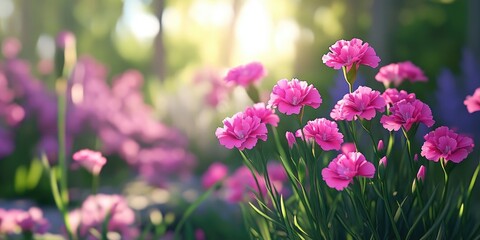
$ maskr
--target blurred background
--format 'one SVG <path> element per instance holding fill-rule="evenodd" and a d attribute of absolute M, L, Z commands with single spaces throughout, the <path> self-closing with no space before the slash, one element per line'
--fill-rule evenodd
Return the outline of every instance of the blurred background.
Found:
<path fill-rule="evenodd" d="M 40 1 L 18 0 L 0 0 L 0 39 L 3 43 L 0 82 L 3 93 L 13 95 L 1 103 L 0 144 L 0 198 L 6 201 L 22 198 L 48 205 L 52 203 L 48 182 L 38 159 L 39 153 L 45 151 L 53 165 L 58 145 L 56 141 L 54 84 L 55 78 L 55 38 L 61 31 L 69 31 L 75 35 L 78 60 L 71 82 L 67 129 L 69 153 L 87 147 L 103 151 L 109 161 L 102 173 L 103 192 L 122 192 L 135 197 L 129 202 L 140 211 L 151 203 L 164 204 L 176 196 L 187 203 L 202 192 L 197 180 L 212 162 L 219 161 L 233 167 L 241 165 L 240 156 L 219 146 L 214 132 L 224 118 L 242 110 L 251 103 L 243 90 L 226 85 L 222 80 L 229 68 L 255 61 L 263 63 L 269 73 L 260 86 L 266 100 L 273 85 L 281 78 L 299 78 L 315 85 L 324 99 L 324 105 L 320 111 L 307 113 L 313 116 L 325 115 L 347 90 L 340 74 L 322 64 L 321 58 L 336 40 L 357 37 L 369 43 L 382 60 L 380 65 L 409 60 L 424 70 L 429 82 L 414 85 L 407 83 L 401 87 L 416 93 L 419 98 L 431 104 L 438 124 L 447 124 L 478 137 L 478 114 L 469 118 L 462 101 L 480 85 L 479 65 L 480 53 L 480 0 L 209 0 L 76 0 L 46 0 Z M 91 183 L 87 171 L 71 170 L 71 195 L 79 201 L 86 195 L 81 191 Z M 359 82 L 380 90 L 383 86 L 373 79 L 378 70 L 362 68 Z M 151 197 L 145 197 L 150 185 L 166 189 Z"/>

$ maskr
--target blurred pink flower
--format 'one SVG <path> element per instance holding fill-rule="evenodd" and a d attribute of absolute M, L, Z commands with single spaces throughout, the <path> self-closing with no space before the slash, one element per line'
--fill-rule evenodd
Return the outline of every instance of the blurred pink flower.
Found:
<path fill-rule="evenodd" d="M 342 144 L 341 148 L 341 152 L 345 154 L 352 152 L 356 152 L 357 151 L 356 148 L 355 144 L 352 142 L 344 142 L 346 143 Z"/>
<path fill-rule="evenodd" d="M 421 165 L 423 166 L 420 166 L 420 167 L 417 174 L 417 179 L 420 181 L 424 181 L 426 172 L 426 170 L 425 166 Z"/>
<path fill-rule="evenodd" d="M 395 88 L 390 88 L 386 89 L 382 95 L 382 96 L 387 104 L 389 106 L 393 106 L 393 105 L 401 100 L 407 100 L 408 102 L 412 102 L 416 99 L 416 95 L 413 93 L 409 93 L 403 90 L 400 90 L 400 91 Z"/>
<path fill-rule="evenodd" d="M 243 87 L 247 87 L 252 84 L 258 81 L 268 74 L 266 70 L 261 63 L 257 62 L 253 62 L 245 65 L 238 66 L 229 70 L 225 79 L 228 82 L 232 82 Z"/>
<path fill-rule="evenodd" d="M 24 211 L 23 210 L 15 209 L 6 210 L 0 208 L 0 234 L 12 234 L 19 231 L 20 230 L 16 220 L 17 216 L 18 216 L 24 213 Z"/>
<path fill-rule="evenodd" d="M 226 188 L 225 197 L 228 202 L 235 203 L 240 202 L 246 200 L 252 200 L 255 196 L 252 190 L 259 192 L 266 193 L 265 183 L 262 177 L 256 172 L 256 176 L 260 186 L 260 190 L 255 181 L 254 177 L 250 171 L 247 166 L 241 166 L 226 180 L 225 187 Z"/>
<path fill-rule="evenodd" d="M 360 86 L 358 89 L 351 93 L 345 95 L 343 99 L 339 100 L 332 111 L 331 110 L 330 116 L 335 120 L 344 120 L 351 121 L 359 117 L 367 120 L 371 120 L 376 115 L 376 111 L 380 112 L 384 112 L 385 106 L 386 105 L 385 101 L 378 91 L 373 90 L 368 87 Z"/>
<path fill-rule="evenodd" d="M 373 178 L 375 173 L 375 169 L 374 165 L 366 160 L 362 153 L 358 152 L 351 152 L 346 154 L 340 154 L 329 163 L 328 168 L 324 168 L 322 171 L 322 175 L 323 179 L 329 187 L 334 188 L 340 191 L 347 187 L 351 183 L 353 182 L 353 178 L 357 176 L 362 176 L 368 178 Z"/>
<path fill-rule="evenodd" d="M 341 67 L 346 67 L 348 72 L 353 66 L 357 68 L 361 65 L 365 65 L 374 68 L 378 66 L 380 59 L 376 54 L 374 49 L 370 47 L 368 43 L 363 43 L 363 41 L 354 37 L 351 41 L 341 40 L 338 41 L 329 48 L 330 52 L 325 55 L 323 55 L 322 59 L 323 63 L 329 67 L 333 68 L 337 70 L 343 68 Z"/>
<path fill-rule="evenodd" d="M 24 211 L 19 213 L 15 216 L 15 220 L 17 224 L 20 228 L 22 232 L 26 232 L 39 233 L 41 234 L 46 233 L 49 227 L 49 223 L 48 223 L 47 219 L 43 218 L 43 213 L 40 208 L 33 207 L 28 210 L 29 211 Z"/>
<path fill-rule="evenodd" d="M 448 128 L 449 127 L 442 126 L 429 133 L 424 136 L 425 141 L 422 147 L 421 155 L 430 160 L 437 162 L 441 157 L 447 161 L 451 161 L 455 163 L 458 163 L 462 161 L 467 157 L 469 153 L 473 151 L 474 145 L 473 140 L 469 137 L 456 133 Z"/>
<path fill-rule="evenodd" d="M 474 113 L 472 112 L 480 111 L 480 88 L 477 88 L 472 96 L 468 95 L 464 101 L 464 105 L 465 104 L 469 113 Z"/>
<path fill-rule="evenodd" d="M 277 127 L 280 120 L 278 116 L 279 115 L 276 115 L 274 110 L 266 107 L 264 102 L 261 103 L 257 103 L 250 107 L 246 108 L 245 112 L 244 110 L 245 115 L 252 117 L 255 116 L 261 119 L 261 123 L 269 124 L 275 127 Z"/>
<path fill-rule="evenodd" d="M 274 188 L 280 193 L 285 195 L 286 193 L 285 189 L 284 184 L 288 179 L 287 173 L 286 172 L 282 164 L 278 162 L 269 161 L 267 165 L 267 170 L 269 178 L 269 179 L 273 186 L 272 187 Z"/>
<path fill-rule="evenodd" d="M 211 164 L 207 171 L 203 174 L 202 179 L 202 184 L 203 188 L 207 189 L 223 179 L 228 175 L 228 169 L 226 165 L 219 162 L 214 162 L 216 163 Z"/>
<path fill-rule="evenodd" d="M 340 133 L 336 122 L 328 120 L 324 118 L 321 118 L 310 121 L 309 120 L 303 130 L 306 139 L 314 139 L 319 146 L 325 151 L 332 150 L 339 150 L 341 145 L 343 142 L 343 134 Z"/>
<path fill-rule="evenodd" d="M 418 161 L 418 154 L 416 154 L 418 153 L 414 154 L 414 161 Z"/>
<path fill-rule="evenodd" d="M 388 161 L 386 156 L 382 157 L 379 161 L 379 165 L 383 165 L 385 168 L 387 165 L 387 163 Z"/>
<path fill-rule="evenodd" d="M 429 106 L 417 99 L 411 102 L 404 99 L 400 101 L 393 105 L 390 109 L 391 114 L 382 116 L 380 120 L 384 128 L 390 131 L 398 131 L 402 126 L 407 132 L 415 124 L 422 123 L 429 127 L 431 127 L 435 122 L 433 119 L 432 113 Z"/>
<path fill-rule="evenodd" d="M 56 44 L 58 48 L 63 49 L 74 45 L 75 43 L 75 35 L 71 32 L 67 31 L 63 31 L 59 33 L 56 38 Z"/>
<path fill-rule="evenodd" d="M 77 163 L 81 165 L 90 172 L 95 175 L 99 174 L 102 168 L 106 163 L 106 158 L 104 158 L 100 152 L 94 151 L 87 149 L 83 149 L 73 154 L 73 158 Z"/>
<path fill-rule="evenodd" d="M 270 99 L 268 102 L 268 108 L 278 108 L 280 112 L 288 115 L 295 114 L 299 114 L 302 107 L 309 106 L 315 109 L 319 107 L 322 102 L 322 99 L 317 89 L 312 85 L 308 85 L 308 83 L 304 81 L 300 81 L 297 79 L 292 79 L 290 82 L 286 79 L 280 79 L 274 87 L 270 95 Z"/>
<path fill-rule="evenodd" d="M 100 232 L 101 232 L 103 224 L 107 217 L 110 217 L 107 228 L 109 232 L 117 232 L 123 237 L 121 238 L 130 240 L 135 238 L 138 234 L 138 230 L 133 225 L 135 222 L 135 214 L 131 208 L 127 205 L 127 201 L 120 195 L 113 195 L 100 194 L 89 196 L 83 203 L 79 211 L 80 213 L 80 221 L 78 227 L 78 231 L 81 238 L 98 239 L 91 234 L 91 229 L 95 229 Z M 77 216 L 74 210 L 71 220 L 73 225 L 77 222 L 78 224 L 78 214 Z"/>
<path fill-rule="evenodd" d="M 427 81 L 427 77 L 423 73 L 421 69 L 409 61 L 404 61 L 406 62 L 393 63 L 385 66 L 381 68 L 375 77 L 376 80 L 385 84 L 385 86 L 389 86 L 390 83 L 394 83 L 395 86 L 399 86 L 403 81 L 407 79 L 412 82 L 416 82 L 418 81 L 423 82 Z"/>
<path fill-rule="evenodd" d="M 249 116 L 241 112 L 239 112 L 229 119 L 228 117 L 223 121 L 224 125 L 223 128 L 218 127 L 215 133 L 220 143 L 230 150 L 235 147 L 241 150 L 246 149 L 252 149 L 256 145 L 258 140 L 266 141 L 267 137 L 267 129 L 265 123 L 262 123 L 260 118 L 253 116 Z"/>
<path fill-rule="evenodd" d="M 293 133 L 288 131 L 286 133 L 286 137 L 289 148 L 293 148 L 293 145 L 296 143 L 296 139 Z"/>
<path fill-rule="evenodd" d="M 18 39 L 14 38 L 7 38 L 3 41 L 2 46 L 2 53 L 4 57 L 8 59 L 15 58 L 18 54 L 20 51 L 22 47 L 21 43 Z"/>

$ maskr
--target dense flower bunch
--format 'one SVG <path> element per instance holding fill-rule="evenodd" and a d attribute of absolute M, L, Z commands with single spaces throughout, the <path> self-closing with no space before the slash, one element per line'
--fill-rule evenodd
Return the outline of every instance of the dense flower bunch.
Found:
<path fill-rule="evenodd" d="M 330 113 L 331 120 L 321 117 L 303 122 L 305 107 L 319 108 L 323 100 L 316 88 L 304 81 L 281 79 L 274 85 L 267 105 L 261 102 L 223 121 L 224 126 L 217 129 L 216 134 L 220 144 L 229 149 L 238 148 L 246 166 L 242 167 L 231 177 L 227 177 L 227 169 L 214 164 L 204 177 L 204 185 L 208 187 L 222 179 L 229 190 L 228 199 L 249 200 L 253 215 L 244 216 L 259 222 L 250 226 L 253 238 L 268 238 L 272 235 L 298 239 L 372 238 L 399 239 L 415 237 L 424 239 L 434 234 L 456 238 L 460 233 L 458 229 L 473 225 L 460 222 L 473 216 L 462 212 L 471 197 L 471 190 L 480 169 L 477 165 L 467 193 L 456 195 L 454 202 L 447 200 L 451 191 L 448 176 L 454 167 L 468 158 L 475 146 L 472 138 L 442 126 L 425 135 L 419 159 L 414 137 L 421 124 L 431 128 L 435 123 L 431 108 L 414 94 L 397 88 L 388 88 L 392 85 L 398 88 L 405 79 L 414 82 L 425 82 L 427 78 L 421 69 L 408 61 L 388 65 L 381 68 L 375 78 L 386 85 L 385 92 L 378 91 L 366 86 L 353 87 L 360 64 L 376 68 L 380 59 L 369 44 L 355 38 L 350 41 L 340 40 L 330 47 L 330 52 L 323 56 L 322 61 L 329 67 L 342 70 L 350 90 L 335 105 Z M 279 158 L 293 197 L 289 197 L 279 193 L 286 187 L 266 184 L 275 180 L 271 174 L 257 174 L 268 168 L 263 147 L 255 148 L 272 135 L 277 149 L 267 153 Z M 283 124 L 274 113 L 275 109 L 286 115 L 298 115 L 296 130 L 286 130 L 283 139 L 279 138 L 277 127 Z M 473 96 L 468 96 L 464 103 L 470 112 L 476 112 L 479 104 L 477 90 Z M 432 180 L 435 171 L 443 171 L 444 181 Z M 456 230 L 449 234 L 443 231 L 456 223 Z M 253 191 L 245 198 L 245 186 Z M 395 136 L 394 131 L 402 130 L 403 135 Z M 441 195 L 436 193 L 438 188 L 443 189 Z M 464 237 L 476 234 L 461 233 Z M 457 211 L 462 214 L 445 215 Z M 335 158 L 334 151 L 341 151 Z M 480 226 L 475 226 L 476 231 L 480 231 Z M 288 148 L 284 149 L 282 140 Z M 424 215 L 429 210 L 430 216 Z"/>

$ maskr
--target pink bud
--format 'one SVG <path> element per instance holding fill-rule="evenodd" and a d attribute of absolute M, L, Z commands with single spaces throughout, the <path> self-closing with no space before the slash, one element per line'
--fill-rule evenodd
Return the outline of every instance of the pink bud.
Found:
<path fill-rule="evenodd" d="M 415 154 L 414 157 L 414 161 L 418 161 L 418 154 Z"/>
<path fill-rule="evenodd" d="M 387 159 L 385 155 L 384 157 L 380 159 L 379 164 L 379 165 L 383 165 L 385 168 L 387 165 Z"/>
<path fill-rule="evenodd" d="M 287 131 L 286 133 L 286 137 L 289 147 L 289 148 L 293 148 L 293 146 L 296 142 L 296 140 L 294 134 L 291 132 Z"/>
<path fill-rule="evenodd" d="M 425 173 L 426 169 L 423 165 L 419 168 L 417 175 L 417 179 L 423 181 L 424 181 L 425 177 Z"/>
<path fill-rule="evenodd" d="M 384 146 L 384 144 L 383 140 L 379 140 L 377 147 L 377 151 L 379 151 L 383 150 Z"/>
<path fill-rule="evenodd" d="M 74 160 L 81 165 L 90 172 L 95 175 L 99 174 L 102 168 L 106 163 L 106 158 L 104 158 L 100 152 L 94 151 L 88 149 L 84 149 L 77 152 L 73 155 L 73 160 Z"/>

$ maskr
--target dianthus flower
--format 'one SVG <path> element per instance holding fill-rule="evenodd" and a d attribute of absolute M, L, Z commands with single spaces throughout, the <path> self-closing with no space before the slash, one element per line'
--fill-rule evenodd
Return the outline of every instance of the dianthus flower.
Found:
<path fill-rule="evenodd" d="M 416 81 L 422 82 L 427 81 L 427 77 L 423 73 L 421 69 L 409 61 L 404 61 L 406 62 L 393 63 L 385 66 L 381 68 L 375 77 L 376 81 L 383 82 L 385 86 L 389 86 L 392 82 L 395 86 L 399 86 L 403 81 L 407 79 L 413 82 L 418 82 Z"/>
<path fill-rule="evenodd" d="M 426 170 L 425 166 L 422 165 L 422 167 L 421 165 L 417 173 L 417 179 L 420 181 L 424 181 L 426 172 Z"/>
<path fill-rule="evenodd" d="M 376 54 L 373 48 L 367 43 L 363 43 L 363 41 L 354 37 L 351 41 L 339 40 L 329 48 L 330 52 L 325 55 L 323 55 L 322 59 L 323 63 L 329 67 L 333 68 L 337 70 L 343 68 L 341 67 L 346 67 L 348 72 L 354 65 L 357 69 L 361 65 L 365 65 L 374 68 L 378 66 L 380 59 Z"/>
<path fill-rule="evenodd" d="M 100 239 L 90 233 L 94 229 L 99 232 L 101 232 L 105 221 L 108 217 L 107 231 L 112 232 L 118 232 L 122 237 L 122 239 L 134 239 L 138 234 L 138 230 L 133 226 L 135 222 L 135 214 L 131 208 L 127 205 L 127 201 L 120 195 L 116 195 L 96 194 L 88 197 L 83 203 L 81 209 L 74 212 L 71 219 L 73 227 L 76 227 L 80 237 L 88 239 Z"/>
<path fill-rule="evenodd" d="M 266 107 L 264 103 L 257 103 L 250 107 L 249 107 L 244 111 L 245 115 L 253 117 L 254 116 L 260 118 L 261 122 L 267 124 L 269 124 L 275 127 L 277 127 L 280 120 L 278 116 L 279 115 L 276 115 L 274 110 Z"/>
<path fill-rule="evenodd" d="M 230 118 L 226 118 L 223 122 L 224 124 L 223 128 L 218 127 L 215 133 L 220 143 L 230 150 L 235 147 L 241 150 L 246 149 L 252 149 L 257 143 L 258 139 L 266 141 L 267 137 L 267 129 L 265 123 L 262 123 L 260 118 L 253 116 L 249 116 L 243 113 L 244 112 L 239 112 Z"/>
<path fill-rule="evenodd" d="M 378 91 L 373 90 L 368 87 L 361 86 L 352 93 L 346 94 L 343 99 L 339 100 L 330 114 L 331 117 L 335 120 L 344 120 L 351 121 L 359 117 L 367 120 L 371 120 L 376 115 L 376 111 L 383 112 L 386 104 L 385 101 Z"/>
<path fill-rule="evenodd" d="M 90 172 L 95 175 L 99 174 L 102 168 L 106 163 L 106 158 L 104 158 L 100 152 L 94 151 L 88 149 L 84 149 L 77 152 L 73 155 L 73 160 L 74 160 L 85 168 Z"/>
<path fill-rule="evenodd" d="M 322 99 L 317 89 L 312 85 L 308 85 L 308 83 L 304 81 L 300 81 L 297 79 L 292 79 L 290 82 L 286 79 L 280 79 L 277 83 L 273 88 L 272 92 L 270 95 L 270 99 L 268 102 L 268 107 L 273 108 L 277 107 L 280 112 L 288 115 L 295 114 L 299 114 L 302 107 L 309 106 L 315 109 L 319 107 L 322 102 Z"/>
<path fill-rule="evenodd" d="M 362 176 L 368 178 L 373 178 L 375 173 L 375 168 L 373 164 L 367 161 L 362 153 L 358 152 L 351 152 L 344 154 L 340 154 L 329 163 L 328 168 L 324 168 L 322 171 L 322 175 L 323 179 L 329 187 L 334 188 L 340 191 L 347 187 L 351 183 L 353 182 L 353 178 L 357 176 Z"/>
<path fill-rule="evenodd" d="M 393 105 L 401 100 L 405 100 L 404 99 L 410 102 L 413 102 L 416 98 L 416 97 L 415 93 L 409 93 L 404 90 L 400 90 L 399 92 L 396 88 L 387 88 L 382 95 L 385 101 L 388 106 L 392 106 Z"/>
<path fill-rule="evenodd" d="M 303 131 L 306 139 L 314 139 L 317 144 L 325 151 L 331 150 L 336 149 L 334 150 L 339 150 L 343 141 L 343 135 L 340 133 L 336 122 L 331 121 L 324 118 L 319 118 L 321 119 L 316 119 L 308 122 L 304 128 Z"/>
<path fill-rule="evenodd" d="M 32 207 L 27 211 L 23 211 L 18 213 L 15 217 L 16 224 L 19 226 L 22 232 L 40 233 L 41 234 L 45 233 L 49 227 L 49 224 L 47 220 L 43 216 L 42 210 L 38 208 L 34 207 Z"/>
<path fill-rule="evenodd" d="M 257 62 L 253 62 L 245 65 L 238 66 L 229 70 L 225 79 L 228 82 L 232 82 L 243 87 L 247 87 L 252 84 L 258 81 L 265 76 L 266 76 L 267 72 L 261 63 Z"/>
<path fill-rule="evenodd" d="M 464 160 L 468 155 L 473 150 L 474 146 L 473 140 L 469 137 L 456 133 L 448 128 L 449 127 L 442 126 L 429 133 L 424 136 L 425 141 L 422 147 L 421 155 L 430 160 L 437 162 L 441 157 L 447 161 L 451 161 L 455 163 L 458 163 Z"/>
<path fill-rule="evenodd" d="M 465 100 L 464 99 L 464 104 L 465 104 L 469 113 L 474 113 L 472 112 L 480 111 L 480 88 L 477 88 L 474 93 L 473 96 L 467 96 Z"/>
<path fill-rule="evenodd" d="M 398 131 L 402 126 L 407 132 L 415 124 L 422 123 L 429 127 L 431 127 L 435 122 L 433 119 L 431 110 L 430 110 L 429 106 L 417 99 L 411 102 L 404 99 L 400 101 L 393 105 L 390 109 L 391 115 L 384 115 L 380 120 L 384 128 L 390 131 Z"/>
<path fill-rule="evenodd" d="M 346 143 L 342 144 L 341 148 L 341 152 L 345 154 L 346 154 L 350 152 L 356 152 L 356 147 L 354 143 L 352 142 L 344 142 Z"/>
<path fill-rule="evenodd" d="M 218 182 L 220 181 L 227 176 L 228 172 L 228 170 L 227 166 L 219 162 L 212 163 L 202 177 L 202 186 L 207 189 L 214 185 Z"/>

